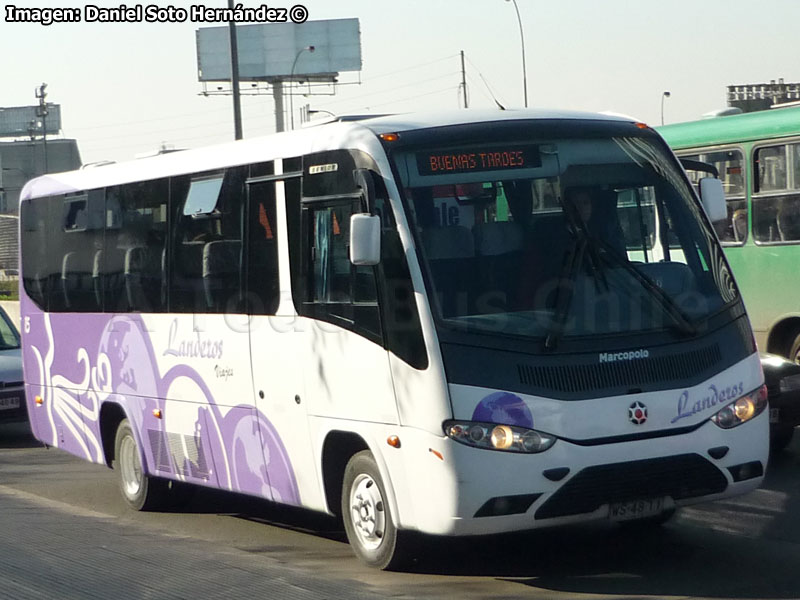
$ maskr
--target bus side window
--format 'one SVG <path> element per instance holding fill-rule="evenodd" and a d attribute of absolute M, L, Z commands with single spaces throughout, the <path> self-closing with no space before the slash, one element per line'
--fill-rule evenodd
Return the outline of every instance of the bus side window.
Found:
<path fill-rule="evenodd" d="M 93 282 L 95 258 L 96 253 L 102 251 L 104 235 L 104 212 L 105 190 L 101 188 L 65 198 L 62 221 L 63 234 L 60 292 L 64 296 L 60 299 L 66 311 L 75 312 L 99 312 L 103 308 L 102 298 L 95 294 Z"/>
<path fill-rule="evenodd" d="M 245 188 L 246 168 L 237 167 L 220 172 L 202 174 L 176 180 L 173 184 L 173 197 L 172 210 L 173 218 L 169 265 L 170 269 L 169 303 L 171 312 L 221 313 L 226 312 L 240 312 L 243 308 L 241 301 L 243 297 L 242 272 L 242 214 L 245 204 Z"/>
<path fill-rule="evenodd" d="M 167 179 L 152 181 L 122 185 L 108 190 L 106 206 L 106 233 L 103 252 L 95 257 L 93 272 L 96 292 L 103 296 L 106 311 L 163 312 L 167 309 L 162 292 L 164 281 L 164 256 L 169 188 Z"/>
<path fill-rule="evenodd" d="M 377 342 L 382 341 L 375 278 L 375 267 L 352 265 L 349 255 L 350 217 L 357 212 L 361 212 L 360 201 L 351 198 L 327 202 L 309 203 L 303 209 L 304 239 L 308 240 L 305 266 L 306 289 L 304 311 L 310 316 L 354 330 Z"/>
<path fill-rule="evenodd" d="M 755 159 L 754 170 L 756 177 L 753 199 L 753 228 L 756 241 L 764 243 L 800 242 L 800 157 L 800 144 L 782 144 L 782 145 L 757 148 L 754 154 Z"/>
<path fill-rule="evenodd" d="M 748 211 L 746 198 L 744 172 L 745 164 L 742 151 L 738 148 L 733 148 L 716 151 L 689 155 L 681 154 L 681 158 L 686 158 L 710 164 L 716 167 L 724 187 L 728 216 L 727 223 L 715 225 L 719 239 L 724 245 L 743 245 L 747 239 L 747 215 Z M 701 178 L 709 176 L 704 172 L 688 170 L 687 174 L 694 185 L 698 186 Z"/>
<path fill-rule="evenodd" d="M 50 241 L 48 222 L 50 222 L 48 215 L 50 204 L 54 204 L 60 207 L 64 196 L 58 196 L 54 198 L 44 198 L 23 202 L 20 206 L 21 228 L 21 254 L 23 278 L 22 283 L 27 294 L 40 309 L 48 310 L 48 301 L 52 270 L 49 259 Z"/>

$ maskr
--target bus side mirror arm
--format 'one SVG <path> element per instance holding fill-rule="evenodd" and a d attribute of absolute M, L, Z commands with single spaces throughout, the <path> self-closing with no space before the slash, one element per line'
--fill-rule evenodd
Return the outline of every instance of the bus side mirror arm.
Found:
<path fill-rule="evenodd" d="M 357 168 L 353 173 L 355 184 L 361 191 L 363 202 L 362 208 L 369 213 L 374 213 L 376 193 L 375 173 L 368 169 L 362 168 Z"/>
<path fill-rule="evenodd" d="M 360 266 L 374 266 L 380 262 L 381 228 L 380 216 L 365 214 L 352 214 L 350 221 L 350 260 L 353 265 Z"/>
<path fill-rule="evenodd" d="M 711 177 L 705 177 L 700 180 L 699 190 L 702 204 L 709 219 L 713 224 L 722 221 L 727 221 L 728 217 L 727 208 L 723 187 L 721 180 Z"/>

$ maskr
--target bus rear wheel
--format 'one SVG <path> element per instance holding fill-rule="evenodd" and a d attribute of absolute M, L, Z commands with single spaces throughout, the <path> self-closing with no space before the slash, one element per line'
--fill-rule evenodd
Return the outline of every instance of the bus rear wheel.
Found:
<path fill-rule="evenodd" d="M 132 508 L 139 511 L 156 510 L 164 506 L 168 495 L 168 485 L 166 481 L 146 475 L 142 464 L 140 449 L 128 419 L 123 419 L 118 427 L 115 440 L 115 452 L 114 469 L 118 475 L 120 487 L 124 500 Z"/>
<path fill-rule="evenodd" d="M 352 456 L 345 469 L 341 502 L 342 514 L 346 533 L 351 546 L 358 557 L 367 565 L 382 569 L 396 569 L 405 565 L 408 557 L 408 544 L 404 532 L 398 530 L 386 499 L 386 491 L 376 462 L 371 452 L 363 451 Z"/>

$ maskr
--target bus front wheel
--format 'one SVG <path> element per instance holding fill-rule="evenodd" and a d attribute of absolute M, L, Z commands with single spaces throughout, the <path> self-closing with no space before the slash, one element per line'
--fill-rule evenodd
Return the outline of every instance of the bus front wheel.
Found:
<path fill-rule="evenodd" d="M 124 419 L 118 427 L 115 440 L 115 451 L 114 470 L 117 471 L 121 491 L 126 503 L 134 509 L 140 511 L 154 510 L 163 506 L 168 490 L 166 481 L 146 475 L 142 464 L 140 449 L 128 419 Z"/>
<path fill-rule="evenodd" d="M 408 545 L 404 532 L 398 530 L 386 499 L 386 491 L 376 462 L 371 452 L 363 451 L 354 455 L 349 461 L 345 469 L 342 492 L 342 514 L 347 537 L 356 555 L 367 565 L 383 569 L 396 569 L 405 565 L 408 555 Z"/>

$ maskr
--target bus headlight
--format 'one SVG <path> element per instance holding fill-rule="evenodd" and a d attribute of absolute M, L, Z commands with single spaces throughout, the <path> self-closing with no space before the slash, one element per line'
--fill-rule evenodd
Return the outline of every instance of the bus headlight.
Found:
<path fill-rule="evenodd" d="M 727 405 L 710 418 L 715 424 L 724 429 L 730 429 L 748 421 L 757 416 L 767 407 L 767 390 L 766 386 L 761 386 L 761 388 L 741 397 Z"/>
<path fill-rule="evenodd" d="M 557 438 L 551 435 L 531 429 L 516 426 L 477 422 L 448 420 L 443 423 L 444 433 L 450 438 L 463 444 L 475 447 L 494 450 L 500 450 L 523 453 L 537 453 L 546 451 L 554 444 Z"/>

